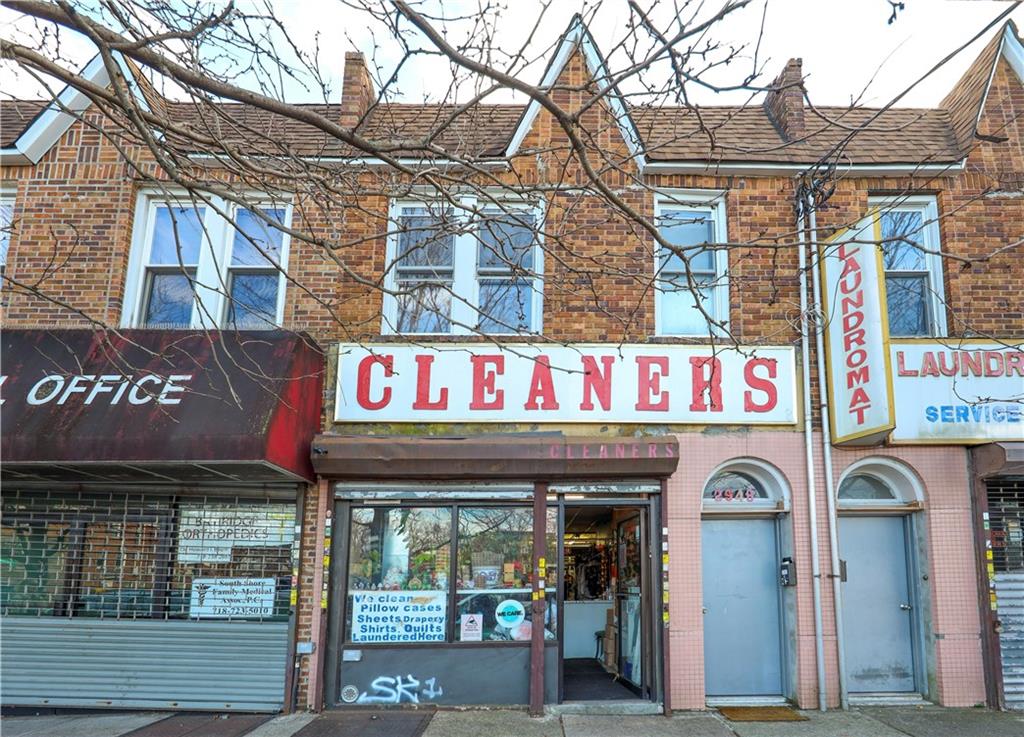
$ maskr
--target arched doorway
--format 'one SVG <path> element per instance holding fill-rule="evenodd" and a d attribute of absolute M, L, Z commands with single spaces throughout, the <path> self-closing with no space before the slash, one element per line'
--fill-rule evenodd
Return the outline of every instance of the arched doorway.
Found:
<path fill-rule="evenodd" d="M 848 689 L 852 696 L 887 696 L 922 693 L 925 689 L 920 638 L 921 626 L 921 598 L 918 585 L 917 533 L 914 513 L 922 507 L 922 486 L 912 472 L 891 459 L 871 458 L 853 464 L 843 475 L 838 486 L 839 528 L 839 548 L 844 570 L 842 589 L 846 670 Z"/>
<path fill-rule="evenodd" d="M 788 518 L 788 488 L 782 475 L 770 465 L 754 459 L 737 459 L 717 468 L 704 486 L 702 504 L 702 553 L 705 693 L 709 704 L 782 702 L 790 691 L 783 582 L 779 573 L 785 559 L 792 572 L 791 533 L 781 521 Z M 785 583 L 795 583 L 794 577 Z"/>

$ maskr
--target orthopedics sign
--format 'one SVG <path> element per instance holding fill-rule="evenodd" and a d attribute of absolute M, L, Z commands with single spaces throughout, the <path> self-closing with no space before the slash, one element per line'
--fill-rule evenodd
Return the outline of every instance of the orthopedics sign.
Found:
<path fill-rule="evenodd" d="M 894 343 L 891 347 L 894 376 L 896 427 L 890 439 L 895 442 L 934 442 L 967 444 L 997 441 L 1024 441 L 1024 340 L 998 342 L 980 341 L 959 343 L 917 342 Z"/>
<path fill-rule="evenodd" d="M 340 346 L 335 416 L 336 422 L 644 422 L 704 424 L 792 424 L 796 422 L 795 361 L 792 347 L 722 348 L 676 345 L 603 345 L 581 344 L 566 346 L 516 344 L 498 348 L 490 344 L 382 345 L 365 346 L 346 344 Z"/>
<path fill-rule="evenodd" d="M 823 301 L 825 324 L 826 361 L 832 438 L 835 445 L 872 445 L 882 442 L 896 424 L 892 398 L 891 369 L 888 347 L 888 323 L 884 276 L 879 239 L 877 218 L 872 215 L 859 223 L 857 227 L 840 233 L 822 246 L 820 263 L 824 288 Z"/>
<path fill-rule="evenodd" d="M 177 560 L 181 563 L 230 563 L 235 548 L 262 547 L 291 547 L 294 535 L 293 516 L 285 514 L 268 515 L 264 507 L 255 505 L 217 504 L 186 504 L 181 505 L 179 513 Z"/>

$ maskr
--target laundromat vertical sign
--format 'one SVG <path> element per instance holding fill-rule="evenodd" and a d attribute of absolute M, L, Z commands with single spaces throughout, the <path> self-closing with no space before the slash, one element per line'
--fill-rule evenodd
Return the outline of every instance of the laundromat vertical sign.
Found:
<path fill-rule="evenodd" d="M 885 287 L 878 219 L 872 215 L 853 228 L 841 232 L 822 245 L 821 268 L 824 286 L 823 303 L 825 322 L 826 368 L 833 443 L 837 445 L 873 445 L 882 442 L 895 427 L 895 418 Z"/>

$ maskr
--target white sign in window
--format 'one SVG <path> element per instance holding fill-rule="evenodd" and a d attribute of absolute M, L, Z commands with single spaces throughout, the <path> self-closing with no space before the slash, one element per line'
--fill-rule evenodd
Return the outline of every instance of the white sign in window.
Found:
<path fill-rule="evenodd" d="M 276 585 L 275 578 L 194 578 L 192 582 L 189 616 L 193 618 L 265 618 L 273 616 Z"/>
<path fill-rule="evenodd" d="M 219 508 L 211 508 L 212 505 L 181 505 L 178 539 L 178 563 L 226 563 L 232 561 L 232 550 L 237 547 L 268 547 L 291 546 L 294 535 L 294 518 L 292 514 L 268 512 L 266 506 L 252 505 L 223 505 Z"/>
<path fill-rule="evenodd" d="M 394 643 L 417 642 L 444 642 L 446 637 L 447 603 L 447 591 L 366 591 L 356 590 L 350 592 L 352 599 L 352 619 L 351 642 L 389 642 Z"/>

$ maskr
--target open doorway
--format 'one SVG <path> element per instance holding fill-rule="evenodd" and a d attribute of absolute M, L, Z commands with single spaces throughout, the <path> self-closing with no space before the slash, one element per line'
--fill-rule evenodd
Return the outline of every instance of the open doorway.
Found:
<path fill-rule="evenodd" d="M 646 507 L 592 505 L 568 506 L 564 508 L 562 596 L 563 600 L 562 693 L 563 701 L 602 701 L 647 698 L 650 693 L 648 628 L 646 624 L 648 576 L 645 570 L 647 538 Z"/>

